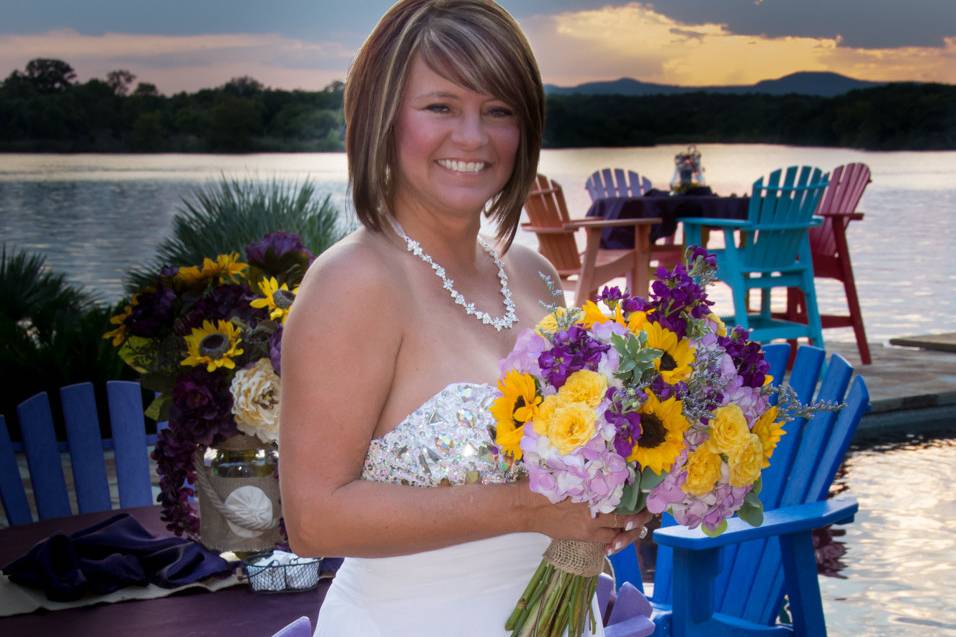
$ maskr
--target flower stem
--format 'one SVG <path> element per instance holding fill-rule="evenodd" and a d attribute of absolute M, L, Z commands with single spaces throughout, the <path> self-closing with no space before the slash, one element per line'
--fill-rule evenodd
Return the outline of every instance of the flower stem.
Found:
<path fill-rule="evenodd" d="M 522 611 L 530 605 L 531 595 L 535 590 L 540 582 L 543 575 L 549 564 L 542 560 L 518 601 L 514 609 L 508 619 L 505 626 L 506 630 L 513 630 L 515 627 L 515 623 Z"/>

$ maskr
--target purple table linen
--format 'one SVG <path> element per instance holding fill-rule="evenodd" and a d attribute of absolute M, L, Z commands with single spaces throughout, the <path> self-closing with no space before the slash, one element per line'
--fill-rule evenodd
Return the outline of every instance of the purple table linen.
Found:
<path fill-rule="evenodd" d="M 712 195 L 670 195 L 657 190 L 652 190 L 643 196 L 630 198 L 622 197 L 605 198 L 594 201 L 586 214 L 587 217 L 599 217 L 607 220 L 660 217 L 662 222 L 651 227 L 651 241 L 675 234 L 680 218 L 690 218 L 709 217 L 727 219 L 746 219 L 749 205 L 749 197 L 724 197 Z M 601 248 L 606 249 L 633 249 L 633 240 L 634 234 L 632 228 L 607 228 L 602 233 Z"/>
<path fill-rule="evenodd" d="M 33 637 L 77 637 L 128 634 L 140 637 L 167 636 L 184 637 L 226 635 L 230 637 L 260 637 L 272 635 L 300 616 L 306 616 L 314 624 L 331 579 L 322 579 L 317 589 L 299 593 L 268 594 L 254 593 L 245 585 L 228 588 L 211 593 L 203 589 L 190 589 L 157 599 L 128 601 L 54 611 L 42 610 L 29 614 L 0 618 L 0 635 L 29 635 Z M 70 534 L 116 515 L 117 510 L 98 513 L 43 521 L 37 523 L 0 530 L 0 564 L 6 564 L 25 554 L 36 543 L 58 532 Z M 158 537 L 171 537 L 160 517 L 160 507 L 129 508 L 122 511 L 130 514 L 151 534 Z"/>

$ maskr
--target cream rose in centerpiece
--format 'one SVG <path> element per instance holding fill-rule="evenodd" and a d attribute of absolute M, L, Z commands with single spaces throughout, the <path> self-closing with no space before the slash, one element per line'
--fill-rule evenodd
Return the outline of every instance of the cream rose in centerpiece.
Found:
<path fill-rule="evenodd" d="M 278 408 L 280 396 L 280 377 L 275 373 L 269 358 L 261 358 L 251 366 L 236 372 L 230 386 L 233 402 L 232 412 L 238 429 L 245 434 L 257 437 L 264 442 L 278 442 Z"/>

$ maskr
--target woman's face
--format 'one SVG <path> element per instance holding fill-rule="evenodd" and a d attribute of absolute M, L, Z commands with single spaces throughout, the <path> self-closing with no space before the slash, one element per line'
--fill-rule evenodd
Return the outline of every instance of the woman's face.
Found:
<path fill-rule="evenodd" d="M 396 202 L 412 201 L 442 213 L 475 214 L 481 210 L 487 201 L 502 190 L 512 173 L 520 137 L 519 125 L 513 110 L 500 99 L 471 91 L 446 79 L 431 69 L 420 57 L 416 55 L 409 71 L 395 127 L 397 166 Z"/>

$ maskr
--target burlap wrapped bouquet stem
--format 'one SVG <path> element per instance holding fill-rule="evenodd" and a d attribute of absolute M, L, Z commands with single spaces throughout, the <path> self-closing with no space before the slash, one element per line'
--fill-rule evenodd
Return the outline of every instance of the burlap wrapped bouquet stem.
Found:
<path fill-rule="evenodd" d="M 544 560 L 561 570 L 572 574 L 584 577 L 593 577 L 599 575 L 603 570 L 605 554 L 604 545 L 596 543 L 572 540 L 553 540 L 544 554 Z"/>

